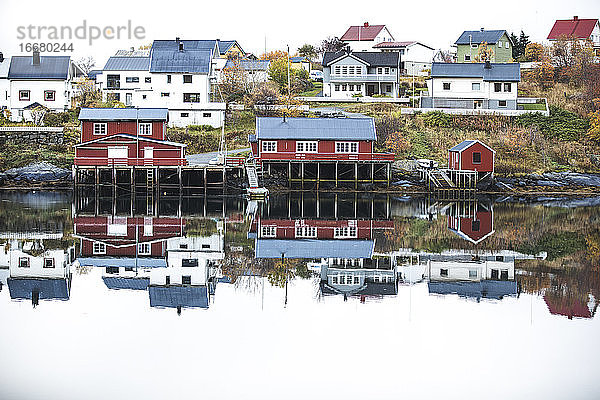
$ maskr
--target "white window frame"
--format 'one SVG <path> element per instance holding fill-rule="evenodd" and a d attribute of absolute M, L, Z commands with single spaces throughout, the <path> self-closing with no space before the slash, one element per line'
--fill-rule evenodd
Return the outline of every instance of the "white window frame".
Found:
<path fill-rule="evenodd" d="M 139 123 L 138 127 L 138 131 L 139 135 L 150 136 L 152 135 L 152 123 L 149 123 L 145 122 L 143 123 Z"/>
<path fill-rule="evenodd" d="M 339 84 L 335 84 L 334 87 L 334 91 L 340 91 L 340 86 Z"/>
<path fill-rule="evenodd" d="M 359 147 L 358 142 L 335 142 L 335 153 L 348 154 L 355 154 L 359 152 Z"/>
<path fill-rule="evenodd" d="M 106 246 L 104 243 L 98 242 L 94 242 L 92 251 L 94 255 L 102 255 L 106 254 Z"/>
<path fill-rule="evenodd" d="M 107 123 L 93 123 L 93 135 L 101 136 L 102 135 L 106 135 L 107 133 Z"/>
<path fill-rule="evenodd" d="M 510 45 L 510 44 L 507 40 L 505 43 L 505 48 L 508 49 L 509 49 Z"/>
<path fill-rule="evenodd" d="M 30 101 L 31 95 L 30 90 L 19 90 L 18 94 L 19 98 L 19 101 Z"/>
<path fill-rule="evenodd" d="M 261 238 L 275 238 L 276 236 L 277 231 L 277 227 L 272 225 L 268 225 L 270 226 L 261 226 Z"/>
<path fill-rule="evenodd" d="M 261 152 L 266 153 L 276 153 L 277 151 L 277 141 L 262 141 L 261 144 Z"/>
<path fill-rule="evenodd" d="M 505 82 L 503 85 L 503 92 L 507 92 L 508 93 L 512 92 L 512 86 L 511 82 Z M 506 90 L 507 88 L 508 85 L 509 90 Z"/>
<path fill-rule="evenodd" d="M 498 47 L 501 48 L 502 48 L 502 41 L 499 40 L 498 43 Z"/>
<path fill-rule="evenodd" d="M 384 69 L 386 75 L 389 75 L 390 73 L 390 69 L 389 67 L 385 67 L 385 71 Z"/>
<path fill-rule="evenodd" d="M 318 149 L 318 142 L 316 141 L 297 141 L 296 144 L 296 152 L 299 153 L 317 153 Z"/>
<path fill-rule="evenodd" d="M 152 243 L 139 243 L 138 246 L 138 254 L 141 255 L 151 255 L 151 249 L 152 251 L 151 244 Z"/>
<path fill-rule="evenodd" d="M 499 100 L 498 103 L 498 107 L 501 108 L 506 108 L 507 106 L 507 100 Z M 504 105 L 502 105 L 499 103 L 504 102 Z"/>
<path fill-rule="evenodd" d="M 472 82 L 472 91 L 481 91 L 481 83 L 477 82 Z M 475 89 L 475 85 L 477 85 L 477 89 Z"/>

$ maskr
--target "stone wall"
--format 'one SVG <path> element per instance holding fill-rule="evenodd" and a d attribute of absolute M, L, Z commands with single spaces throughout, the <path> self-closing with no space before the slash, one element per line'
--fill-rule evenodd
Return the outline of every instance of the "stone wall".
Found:
<path fill-rule="evenodd" d="M 60 127 L 18 127 L 0 127 L 0 145 L 5 144 L 21 144 L 25 145 L 29 144 L 52 145 L 60 145 L 64 143 L 64 128 Z"/>

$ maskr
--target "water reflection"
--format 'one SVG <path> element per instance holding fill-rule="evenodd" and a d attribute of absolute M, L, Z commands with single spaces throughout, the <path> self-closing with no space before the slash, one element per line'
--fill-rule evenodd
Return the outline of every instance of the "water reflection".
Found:
<path fill-rule="evenodd" d="M 88 275 L 106 288 L 108 296 L 118 291 L 133 296 L 147 296 L 148 307 L 177 310 L 209 308 L 215 298 L 218 285 L 229 285 L 264 293 L 264 284 L 287 289 L 291 280 L 310 279 L 317 293 L 306 293 L 318 299 L 337 298 L 362 302 L 396 298 L 404 286 L 425 285 L 430 296 L 499 302 L 508 297 L 518 299 L 523 292 L 543 297 L 550 314 L 572 318 L 593 318 L 598 306 L 600 283 L 598 276 L 598 207 L 575 208 L 528 205 L 512 201 L 482 198 L 464 202 L 443 202 L 426 198 L 350 193 L 292 193 L 273 196 L 266 202 L 249 202 L 239 197 L 164 195 L 157 198 L 135 197 L 127 193 L 112 193 L 106 198 L 99 193 L 78 191 L 74 194 L 47 192 L 5 192 L 0 195 L 0 291 L 7 287 L 11 299 L 31 301 L 34 307 L 47 300 L 69 300 L 72 287 Z"/>

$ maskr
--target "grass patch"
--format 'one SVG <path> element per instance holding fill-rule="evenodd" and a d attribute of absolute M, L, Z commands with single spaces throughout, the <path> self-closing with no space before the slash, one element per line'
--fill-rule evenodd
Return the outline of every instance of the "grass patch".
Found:
<path fill-rule="evenodd" d="M 300 93 L 299 96 L 306 97 L 315 97 L 322 91 L 323 87 L 323 83 L 321 82 L 313 82 L 313 89 Z"/>
<path fill-rule="evenodd" d="M 525 103 L 523 104 L 519 104 L 520 108 L 521 106 L 523 110 L 536 110 L 545 111 L 546 109 L 545 104 L 529 103 Z"/>

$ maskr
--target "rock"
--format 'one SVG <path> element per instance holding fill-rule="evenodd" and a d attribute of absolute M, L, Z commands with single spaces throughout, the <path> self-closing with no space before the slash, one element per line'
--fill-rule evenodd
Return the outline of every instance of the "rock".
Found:
<path fill-rule="evenodd" d="M 409 187 L 414 185 L 411 181 L 405 180 L 401 180 L 399 181 L 393 182 L 392 185 L 395 186 L 405 187 Z"/>
<path fill-rule="evenodd" d="M 47 162 L 39 162 L 37 163 L 33 163 L 21 168 L 14 168 L 6 171 L 2 174 L 5 181 L 40 183 L 71 180 L 71 171 L 67 169 L 57 167 Z"/>

